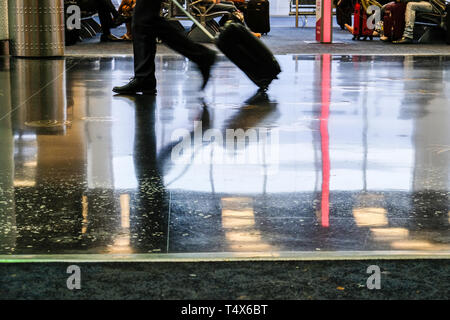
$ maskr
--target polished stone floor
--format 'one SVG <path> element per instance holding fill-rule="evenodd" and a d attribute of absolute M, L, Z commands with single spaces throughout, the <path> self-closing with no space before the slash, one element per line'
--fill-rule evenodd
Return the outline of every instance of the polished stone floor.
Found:
<path fill-rule="evenodd" d="M 408 252 L 450 254 L 449 168 L 450 162 L 450 57 L 291 55 L 278 56 L 283 72 L 266 95 L 255 95 L 256 87 L 223 56 L 214 70 L 213 78 L 205 93 L 199 91 L 201 77 L 191 63 L 176 55 L 160 55 L 157 62 L 158 96 L 112 96 L 111 87 L 127 82 L 132 75 L 132 58 L 68 58 L 64 60 L 33 60 L 0 58 L 0 256 L 75 254 L 160 254 L 198 253 L 251 255 L 255 253 L 276 255 L 285 252 L 380 252 L 384 254 Z"/>

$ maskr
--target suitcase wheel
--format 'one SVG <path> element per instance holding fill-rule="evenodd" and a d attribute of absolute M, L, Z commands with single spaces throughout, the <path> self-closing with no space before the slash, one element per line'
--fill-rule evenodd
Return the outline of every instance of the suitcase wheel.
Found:
<path fill-rule="evenodd" d="M 259 86 L 258 93 L 266 93 L 268 90 L 268 86 L 261 86 L 260 88 Z"/>

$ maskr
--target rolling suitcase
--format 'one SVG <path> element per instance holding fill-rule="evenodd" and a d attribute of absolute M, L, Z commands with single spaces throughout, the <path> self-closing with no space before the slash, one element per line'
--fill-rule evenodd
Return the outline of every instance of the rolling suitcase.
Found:
<path fill-rule="evenodd" d="M 277 61 L 269 49 L 262 42 L 249 32 L 247 28 L 241 24 L 235 23 L 228 23 L 217 38 L 216 44 L 219 49 L 234 63 L 262 90 L 266 90 L 272 81 L 276 79 L 281 70 Z"/>
<path fill-rule="evenodd" d="M 359 2 L 355 4 L 354 18 L 353 29 L 353 40 L 360 40 L 362 37 L 364 41 L 365 40 L 369 37 L 370 40 L 373 40 L 373 30 L 369 29 L 367 26 L 367 15 L 363 7 Z"/>
<path fill-rule="evenodd" d="M 219 50 L 241 69 L 262 91 L 266 91 L 273 80 L 277 78 L 278 74 L 282 72 L 278 62 L 270 51 L 263 42 L 250 33 L 244 25 L 236 23 L 228 22 L 216 38 L 207 30 L 189 13 L 179 4 L 173 0 L 171 1 L 176 5 L 185 13 L 187 17 L 195 23 L 199 29 L 203 31 L 210 39 L 214 41 Z"/>
<path fill-rule="evenodd" d="M 247 4 L 246 24 L 253 32 L 258 33 L 266 34 L 270 32 L 270 17 L 269 0 L 250 0 Z"/>
<path fill-rule="evenodd" d="M 388 37 L 390 41 L 395 41 L 401 39 L 404 31 L 405 25 L 405 12 L 407 3 L 403 2 L 393 2 L 386 5 L 383 20 L 383 30 L 384 36 Z"/>

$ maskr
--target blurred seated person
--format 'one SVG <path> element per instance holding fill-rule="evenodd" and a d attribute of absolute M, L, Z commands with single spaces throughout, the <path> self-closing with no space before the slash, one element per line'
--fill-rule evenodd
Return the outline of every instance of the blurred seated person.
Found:
<path fill-rule="evenodd" d="M 127 33 L 120 38 L 123 40 L 128 41 L 132 41 L 133 39 L 132 35 L 131 20 L 133 13 L 133 11 L 136 5 L 136 0 L 122 0 L 122 3 L 120 4 L 118 12 L 127 19 L 126 23 Z"/>
<path fill-rule="evenodd" d="M 126 19 L 117 10 L 111 0 L 77 0 L 77 4 L 78 4 L 82 11 L 97 12 L 99 17 L 102 30 L 101 42 L 110 42 L 121 41 L 123 40 L 115 36 L 111 33 L 111 29 L 115 28 L 124 23 Z"/>
<path fill-rule="evenodd" d="M 210 0 L 202 0 L 200 3 L 207 7 L 212 4 L 214 3 L 215 5 L 212 12 L 221 11 L 227 11 L 231 13 L 239 10 L 237 8 L 235 5 L 232 1 Z"/>
<path fill-rule="evenodd" d="M 397 41 L 393 41 L 394 44 L 408 44 L 413 42 L 413 31 L 417 12 L 421 12 L 438 14 L 442 16 L 445 14 L 446 6 L 446 0 L 425 0 L 427 1 L 402 0 L 402 2 L 407 2 L 405 14 L 405 27 L 402 39 Z"/>
<path fill-rule="evenodd" d="M 214 4 L 214 6 L 209 12 L 214 13 L 212 12 L 217 12 L 222 11 L 229 12 L 228 18 L 234 20 L 238 20 L 242 23 L 244 23 L 244 17 L 242 13 L 240 12 L 232 1 L 214 0 L 203 0 L 197 2 L 196 6 L 205 10 L 209 9 L 212 4 Z"/>
<path fill-rule="evenodd" d="M 228 16 L 224 16 L 220 21 L 219 24 L 224 25 L 227 21 L 231 21 L 239 23 L 246 25 L 245 22 L 243 13 L 239 10 L 237 8 L 233 1 L 213 0 L 203 0 L 198 3 L 205 8 L 205 10 L 209 8 L 213 3 L 214 5 L 210 12 L 215 12 L 224 11 L 229 13 Z M 252 32 L 252 34 L 259 38 L 261 37 L 261 34 Z"/>
<path fill-rule="evenodd" d="M 442 17 L 445 13 L 446 5 L 446 0 L 396 0 L 395 2 L 407 2 L 405 13 L 405 27 L 402 39 L 391 42 L 397 44 L 408 44 L 413 43 L 413 33 L 416 15 L 416 12 L 420 12 L 440 14 Z M 385 7 L 388 5 L 386 4 L 381 7 L 381 17 L 385 16 L 384 15 Z M 345 26 L 349 32 L 353 33 L 353 28 L 346 24 Z M 381 41 L 386 41 L 389 39 L 383 35 L 381 35 Z M 375 30 L 373 36 L 380 36 L 379 32 Z"/>

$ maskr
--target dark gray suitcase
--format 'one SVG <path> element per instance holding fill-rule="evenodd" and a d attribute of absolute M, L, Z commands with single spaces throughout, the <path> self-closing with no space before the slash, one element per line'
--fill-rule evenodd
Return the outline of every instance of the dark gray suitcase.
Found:
<path fill-rule="evenodd" d="M 183 8 L 173 0 L 171 1 L 176 5 L 196 24 L 198 28 L 206 34 L 210 39 L 214 41 L 219 50 L 241 69 L 262 91 L 267 90 L 272 81 L 277 78 L 278 74 L 282 72 L 278 62 L 271 52 L 262 41 L 257 38 L 242 24 L 229 22 L 222 29 L 220 33 L 216 38 L 202 25 Z"/>
<path fill-rule="evenodd" d="M 266 90 L 272 81 L 276 79 L 281 70 L 277 61 L 271 52 L 263 42 L 250 33 L 248 29 L 241 24 L 235 23 L 227 23 L 219 35 L 216 40 L 216 46 L 234 63 L 262 90 Z"/>
<path fill-rule="evenodd" d="M 246 22 L 248 27 L 254 32 L 259 33 L 266 34 L 270 32 L 270 17 L 269 0 L 250 0 L 247 5 L 247 13 L 246 18 L 247 18 Z"/>

